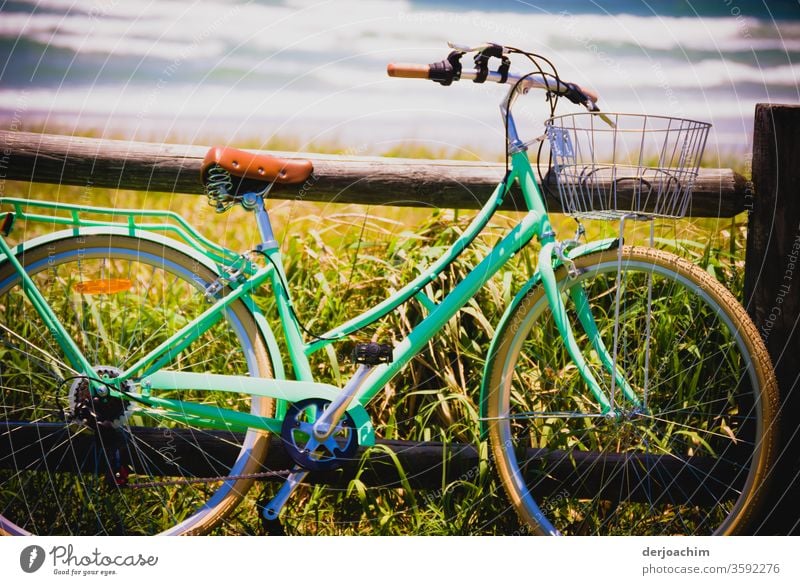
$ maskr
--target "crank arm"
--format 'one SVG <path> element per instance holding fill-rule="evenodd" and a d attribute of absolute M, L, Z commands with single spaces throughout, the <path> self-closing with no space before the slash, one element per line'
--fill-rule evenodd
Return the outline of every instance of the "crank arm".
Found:
<path fill-rule="evenodd" d="M 372 367 L 361 365 L 352 378 L 338 396 L 331 403 L 314 424 L 313 429 L 314 436 L 318 441 L 322 442 L 329 438 L 335 431 L 337 425 L 370 372 L 372 371 Z"/>
<path fill-rule="evenodd" d="M 262 513 L 263 517 L 268 521 L 274 521 L 278 519 L 279 514 L 291 495 L 299 486 L 308 474 L 309 470 L 302 470 L 297 466 L 294 471 L 289 475 L 277 493 L 265 506 Z"/>

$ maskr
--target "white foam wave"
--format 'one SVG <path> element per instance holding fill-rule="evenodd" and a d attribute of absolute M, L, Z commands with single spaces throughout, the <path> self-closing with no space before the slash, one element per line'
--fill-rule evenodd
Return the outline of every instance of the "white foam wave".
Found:
<path fill-rule="evenodd" d="M 285 5 L 189 1 L 129 2 L 100 2 L 80 4 L 82 10 L 76 10 L 71 0 L 37 0 L 37 4 L 63 11 L 66 17 L 45 13 L 4 15 L 0 22 L 0 35 L 49 33 L 53 44 L 79 50 L 83 48 L 74 38 L 94 33 L 99 37 L 91 44 L 93 51 L 119 52 L 119 38 L 131 43 L 130 53 L 145 55 L 168 55 L 173 43 L 212 43 L 219 57 L 232 46 L 242 44 L 254 50 L 276 52 L 299 49 L 307 52 L 364 54 L 441 47 L 444 39 L 471 42 L 494 41 L 540 50 L 618 51 L 626 46 L 645 55 L 651 51 L 698 50 L 725 53 L 771 50 L 800 51 L 800 25 L 783 23 L 778 28 L 747 17 L 697 18 L 655 16 L 542 14 L 477 11 L 456 12 L 425 9 L 401 0 L 369 2 L 352 0 L 322 1 L 292 1 Z"/>
<path fill-rule="evenodd" d="M 387 137 L 394 122 L 403 121 L 402 134 L 445 138 L 467 126 L 478 140 L 502 132 L 502 125 L 496 106 L 501 100 L 501 94 L 488 95 L 479 87 L 469 87 L 465 90 L 430 87 L 427 91 L 414 92 L 413 100 L 395 84 L 385 84 L 364 89 L 334 92 L 315 95 L 308 92 L 288 89 L 272 92 L 254 90 L 236 91 L 220 86 L 175 86 L 153 91 L 147 96 L 100 85 L 89 92 L 78 88 L 63 88 L 59 90 L 0 90 L 0 110 L 34 112 L 41 114 L 104 115 L 108 117 L 143 122 L 165 120 L 178 127 L 192 124 L 196 121 L 229 120 L 233 128 L 256 123 L 260 120 L 280 120 L 279 131 L 291 135 L 295 125 L 312 126 L 319 132 L 350 128 L 354 133 Z M 742 97 L 736 100 L 698 99 L 683 99 L 671 103 L 656 92 L 629 92 L 613 94 L 603 100 L 606 108 L 616 111 L 654 113 L 713 120 L 719 118 L 750 119 L 757 99 Z M 535 132 L 547 114 L 542 101 L 532 99 L 519 103 L 515 111 L 521 130 Z M 562 111 L 580 111 L 577 107 L 565 106 Z"/>

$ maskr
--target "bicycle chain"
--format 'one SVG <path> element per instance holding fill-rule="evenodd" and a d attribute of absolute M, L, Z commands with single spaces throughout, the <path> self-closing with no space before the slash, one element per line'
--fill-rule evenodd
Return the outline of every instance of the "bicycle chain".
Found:
<path fill-rule="evenodd" d="M 203 483 L 209 483 L 219 481 L 251 479 L 264 479 L 274 477 L 278 477 L 285 478 L 292 473 L 291 470 L 279 470 L 275 471 L 269 471 L 247 474 L 197 478 L 184 478 L 169 480 L 129 484 L 124 487 L 127 489 L 137 489 L 157 487 L 164 487 L 174 485 L 189 485 Z"/>

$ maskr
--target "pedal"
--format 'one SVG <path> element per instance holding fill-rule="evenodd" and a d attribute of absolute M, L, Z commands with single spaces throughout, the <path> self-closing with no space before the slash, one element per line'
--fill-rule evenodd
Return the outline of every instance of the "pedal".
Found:
<path fill-rule="evenodd" d="M 371 366 L 393 362 L 393 349 L 391 345 L 371 342 L 370 343 L 356 344 L 352 353 L 352 358 L 355 363 Z"/>

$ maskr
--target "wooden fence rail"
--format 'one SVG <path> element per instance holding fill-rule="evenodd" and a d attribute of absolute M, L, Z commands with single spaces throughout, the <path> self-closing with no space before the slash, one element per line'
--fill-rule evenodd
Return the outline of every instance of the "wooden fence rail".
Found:
<path fill-rule="evenodd" d="M 689 466 L 671 455 L 645 454 L 606 454 L 573 452 L 528 448 L 524 470 L 537 484 L 538 496 L 556 493 L 563 488 L 563 481 L 577 474 L 582 480 L 573 486 L 573 495 L 589 498 L 599 495 L 610 501 L 618 501 L 622 494 L 630 501 L 648 502 L 663 497 L 668 491 L 670 501 L 699 504 L 708 504 L 731 495 L 737 484 L 738 471 L 735 464 L 708 457 L 693 457 Z M 438 490 L 457 481 L 476 480 L 482 462 L 475 446 L 469 444 L 380 440 L 365 458 L 364 449 L 338 471 L 312 473 L 307 481 L 344 487 L 357 476 L 365 485 L 398 488 L 406 483 L 413 489 Z M 21 469 L 42 464 L 42 453 L 46 453 L 46 469 L 50 473 L 80 470 L 89 474 L 105 473 L 106 469 L 97 466 L 96 457 L 84 455 L 95 453 L 98 448 L 96 439 L 91 433 L 73 434 L 66 424 L 8 424 L 0 422 L 0 453 L 14 452 L 13 468 L 9 457 L 0 458 L 0 467 Z M 143 466 L 162 476 L 179 477 L 214 477 L 225 474 L 236 459 L 243 435 L 226 431 L 207 431 L 200 435 L 190 429 L 172 429 L 170 435 L 173 439 L 168 457 L 154 449 L 147 449 L 147 459 Z M 267 471 L 292 469 L 293 463 L 285 451 L 280 438 L 273 436 L 264 467 Z M 163 428 L 131 427 L 131 433 L 141 445 L 157 446 L 164 440 Z M 641 482 L 642 468 L 650 469 L 653 477 L 649 482 Z M 716 481 L 704 483 L 704 478 L 713 468 Z M 196 445 L 199 441 L 207 456 L 199 457 Z M 137 452 L 130 452 L 133 467 L 137 467 Z M 20 445 L 37 445 L 35 449 L 20 449 Z M 544 480 L 541 465 L 546 471 Z"/>
<path fill-rule="evenodd" d="M 9 153 L 5 179 L 69 185 L 196 194 L 204 193 L 200 180 L 200 165 L 208 147 L 134 142 L 4 131 L 0 131 L 0 151 Z M 277 156 L 310 159 L 314 165 L 314 175 L 302 186 L 276 186 L 271 196 L 287 199 L 299 198 L 306 201 L 472 209 L 482 207 L 504 174 L 504 164 L 445 160 L 437 161 L 430 160 L 277 152 L 268 152 Z M 730 217 L 745 210 L 746 180 L 729 169 L 701 169 L 694 191 L 690 214 L 699 217 Z M 523 210 L 525 206 L 518 192 L 513 192 L 503 205 L 506 210 Z M 548 208 L 555 212 L 561 211 L 560 201 L 548 198 Z M 623 201 L 627 194 L 620 186 L 618 194 Z M 555 193 L 555 185 L 548 179 L 551 189 Z"/>

